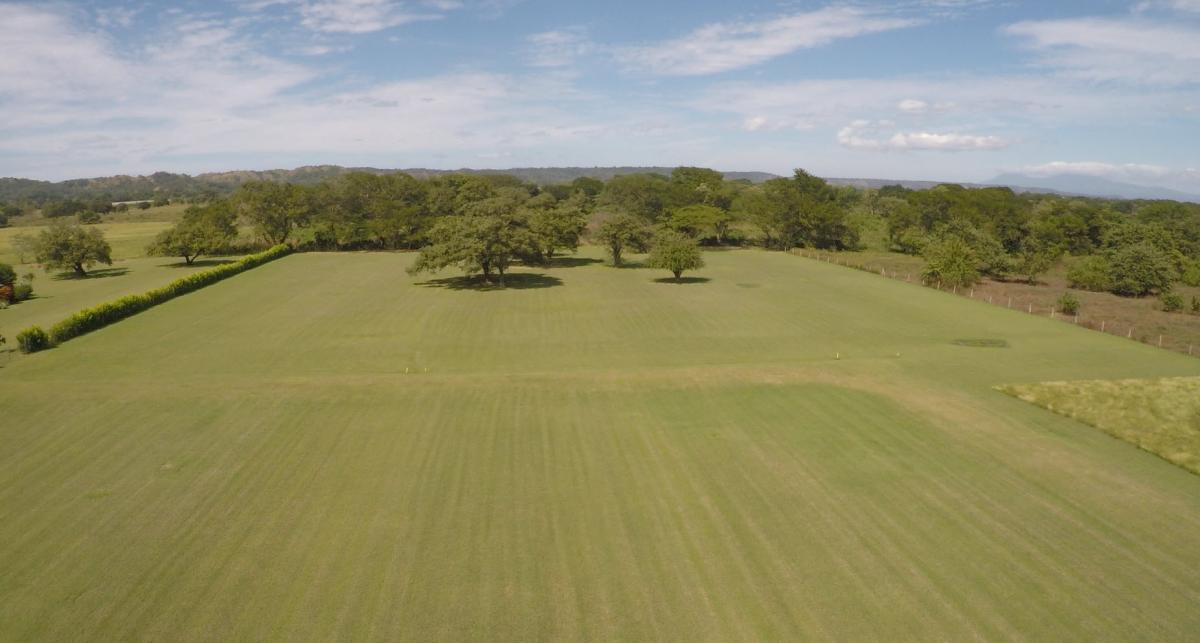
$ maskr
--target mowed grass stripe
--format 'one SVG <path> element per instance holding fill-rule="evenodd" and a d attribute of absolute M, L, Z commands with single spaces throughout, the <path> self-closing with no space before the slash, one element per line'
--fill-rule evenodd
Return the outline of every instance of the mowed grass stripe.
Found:
<path fill-rule="evenodd" d="M 707 284 L 656 284 L 657 273 L 589 266 L 543 269 L 563 286 L 482 293 L 416 285 L 403 273 L 406 256 L 362 254 L 293 256 L 23 361 L 2 373 L 0 439 L 15 446 L 0 456 L 0 634 L 5 638 L 263 638 L 488 639 L 1009 638 L 1182 639 L 1199 627 L 1200 490 L 1195 477 L 1090 430 L 990 390 L 995 383 L 1084 371 L 1152 375 L 1196 373 L 1195 362 L 1125 342 L 846 270 L 772 253 L 712 253 Z M 1013 348 L 990 352 L 949 345 L 957 337 L 1007 336 Z"/>

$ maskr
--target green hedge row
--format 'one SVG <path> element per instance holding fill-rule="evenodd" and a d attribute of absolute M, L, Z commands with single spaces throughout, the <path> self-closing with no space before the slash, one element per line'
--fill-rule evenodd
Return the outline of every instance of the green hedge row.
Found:
<path fill-rule="evenodd" d="M 287 255 L 292 251 L 288 245 L 279 245 L 260 253 L 246 256 L 233 262 L 210 269 L 194 273 L 171 282 L 166 285 L 140 294 L 127 296 L 93 307 L 82 310 L 53 326 L 49 331 L 50 341 L 55 345 L 119 321 L 176 297 L 189 293 L 239 273 Z"/>

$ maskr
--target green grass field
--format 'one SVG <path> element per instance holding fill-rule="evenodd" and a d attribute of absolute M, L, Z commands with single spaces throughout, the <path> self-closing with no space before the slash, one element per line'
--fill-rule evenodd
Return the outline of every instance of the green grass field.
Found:
<path fill-rule="evenodd" d="M 156 221 L 128 223 L 102 223 L 95 226 L 103 231 L 106 239 L 112 247 L 112 259 L 117 260 L 146 257 L 145 249 L 160 232 L 171 227 L 171 223 Z M 19 227 L 0 228 L 0 263 L 20 264 L 33 261 L 33 257 L 27 256 L 22 257 L 13 246 L 13 238 L 18 235 L 36 236 L 45 226 L 23 226 Z"/>
<path fill-rule="evenodd" d="M 1157 455 L 1200 475 L 1200 378 L 1164 378 L 1162 379 L 1050 382 L 1002 387 L 1004 391 L 1019 398 L 1086 423 Z"/>
<path fill-rule="evenodd" d="M 69 273 L 47 273 L 34 266 L 24 265 L 16 267 L 19 275 L 31 271 L 34 275 L 35 298 L 0 310 L 0 334 L 11 342 L 19 331 L 32 325 L 39 325 L 46 329 L 79 310 L 124 296 L 150 290 L 198 270 L 209 268 L 224 259 L 217 258 L 202 258 L 190 267 L 177 258 L 154 257 L 137 259 L 116 260 L 112 266 L 97 265 L 88 277 L 80 280 Z M 5 359 L 0 356 L 0 366 L 4 365 Z M 0 349 L 14 349 L 11 344 Z"/>
<path fill-rule="evenodd" d="M 414 279 L 403 272 L 411 254 L 308 254 L 289 256 L 0 370 L 0 639 L 296 640 L 893 639 L 1188 640 L 1200 630 L 1200 477 L 1098 431 L 994 390 L 1004 383 L 1200 375 L 1200 361 L 1126 340 L 778 252 L 711 252 L 693 284 L 659 283 L 665 272 L 609 268 L 582 259 L 557 268 L 524 270 L 507 291 L 466 289 L 450 274 Z"/>

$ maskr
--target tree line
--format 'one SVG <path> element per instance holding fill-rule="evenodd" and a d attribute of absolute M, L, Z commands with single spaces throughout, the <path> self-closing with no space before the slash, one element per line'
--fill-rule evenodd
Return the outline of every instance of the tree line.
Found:
<path fill-rule="evenodd" d="M 833 186 L 803 170 L 758 184 L 729 178 L 708 168 L 680 167 L 668 174 L 622 174 L 603 181 L 585 176 L 562 184 L 538 185 L 503 174 L 446 174 L 423 179 L 403 173 L 348 172 L 309 184 L 266 181 L 246 181 L 229 196 L 209 198 L 188 208 L 179 224 L 159 237 L 151 248 L 154 254 L 178 256 L 190 264 L 197 256 L 227 251 L 237 238 L 239 224 L 249 225 L 266 245 L 289 243 L 312 249 L 420 249 L 414 271 L 433 271 L 452 266 L 499 281 L 514 263 L 541 264 L 575 248 L 586 238 L 606 248 L 613 264 L 620 265 L 628 252 L 649 252 L 656 243 L 676 246 L 757 244 L 777 250 L 805 247 L 826 250 L 852 250 L 867 245 L 925 257 L 928 278 L 949 285 L 969 285 L 984 277 L 1035 281 L 1059 261 L 1070 258 L 1069 280 L 1078 287 L 1132 296 L 1169 292 L 1176 282 L 1200 285 L 1200 205 L 1173 202 L 1072 198 L 1041 194 L 1018 194 L 1007 188 L 970 189 L 948 184 L 922 191 L 891 185 L 877 190 Z M 86 269 L 86 262 L 71 262 L 76 273 Z M 682 254 L 663 251 L 652 254 L 655 258 Z"/>

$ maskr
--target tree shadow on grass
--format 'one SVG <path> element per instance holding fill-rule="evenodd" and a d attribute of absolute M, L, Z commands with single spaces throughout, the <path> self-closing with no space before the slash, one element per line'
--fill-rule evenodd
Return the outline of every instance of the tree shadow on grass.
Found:
<path fill-rule="evenodd" d="M 488 291 L 536 289 L 561 286 L 563 282 L 559 278 L 538 273 L 511 273 L 505 276 L 505 281 L 503 285 L 496 281 L 486 281 L 477 276 L 473 277 L 463 276 L 428 280 L 415 285 L 434 288 L 442 288 L 459 291 L 476 291 L 483 292 Z"/>
<path fill-rule="evenodd" d="M 233 259 L 198 259 L 189 264 L 184 261 L 180 261 L 166 264 L 160 264 L 160 267 L 179 268 L 202 267 L 209 267 L 232 263 Z"/>
<path fill-rule="evenodd" d="M 84 277 L 70 271 L 57 273 L 51 276 L 51 279 L 58 281 L 98 279 L 123 276 L 128 273 L 129 269 L 125 267 L 118 268 L 90 269 Z"/>
<path fill-rule="evenodd" d="M 678 279 L 671 277 L 667 277 L 652 280 L 656 283 L 671 284 L 683 285 L 686 284 L 696 284 L 707 283 L 711 281 L 711 278 L 701 277 L 682 277 Z"/>
<path fill-rule="evenodd" d="M 565 256 L 552 258 L 546 263 L 550 267 L 580 267 L 593 264 L 603 263 L 603 260 L 597 258 L 579 257 L 572 257 Z"/>

